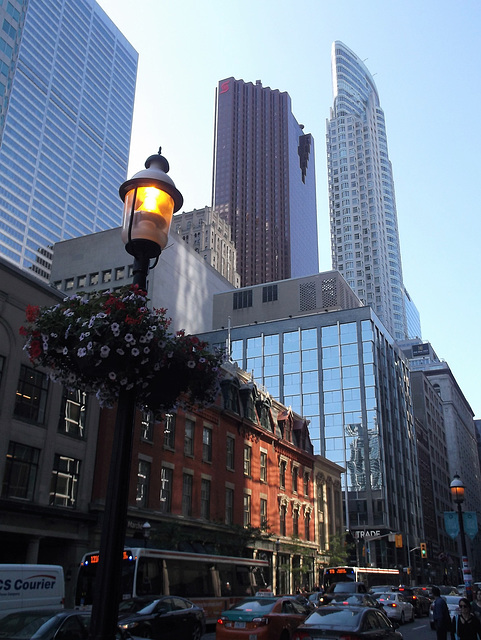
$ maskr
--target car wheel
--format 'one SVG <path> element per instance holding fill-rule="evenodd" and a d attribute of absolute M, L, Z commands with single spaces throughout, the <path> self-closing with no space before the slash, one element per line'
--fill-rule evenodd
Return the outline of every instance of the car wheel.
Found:
<path fill-rule="evenodd" d="M 400 624 L 403 625 L 405 624 L 405 615 L 403 610 L 401 613 Z"/>
<path fill-rule="evenodd" d="M 194 628 L 192 634 L 192 640 L 200 640 L 202 635 L 200 625 L 197 624 Z"/>

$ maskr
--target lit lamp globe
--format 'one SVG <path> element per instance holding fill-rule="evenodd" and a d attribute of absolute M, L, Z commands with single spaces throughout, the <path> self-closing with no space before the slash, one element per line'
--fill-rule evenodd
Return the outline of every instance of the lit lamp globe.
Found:
<path fill-rule="evenodd" d="M 120 186 L 119 193 L 124 204 L 123 221 L 121 237 L 125 245 L 126 251 L 141 261 L 157 258 L 166 246 L 173 214 L 183 206 L 183 196 L 177 189 L 173 181 L 167 174 L 169 170 L 169 164 L 166 158 L 162 156 L 160 147 L 158 154 L 150 156 L 145 163 L 145 169 L 141 170 Z"/>
<path fill-rule="evenodd" d="M 465 501 L 464 500 L 465 486 L 457 473 L 455 475 L 450 485 L 450 489 L 452 498 L 455 503 L 460 504 Z"/>

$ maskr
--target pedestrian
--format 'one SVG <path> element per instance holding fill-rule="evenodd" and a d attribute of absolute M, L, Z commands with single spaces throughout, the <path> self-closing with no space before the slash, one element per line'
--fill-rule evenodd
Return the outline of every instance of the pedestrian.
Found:
<path fill-rule="evenodd" d="M 475 598 L 473 603 L 471 607 L 473 612 L 477 618 L 481 621 L 481 589 L 478 589 L 475 594 Z"/>
<path fill-rule="evenodd" d="M 451 636 L 452 640 L 481 640 L 481 623 L 472 611 L 470 603 L 466 598 L 461 598 L 459 601 L 459 609 L 460 613 L 455 615 L 452 626 Z"/>
<path fill-rule="evenodd" d="M 446 601 L 441 596 L 440 589 L 436 586 L 432 586 L 432 594 L 435 599 L 433 607 L 433 616 L 434 628 L 436 631 L 437 640 L 447 640 L 447 634 L 451 629 L 451 620 L 448 607 Z"/>

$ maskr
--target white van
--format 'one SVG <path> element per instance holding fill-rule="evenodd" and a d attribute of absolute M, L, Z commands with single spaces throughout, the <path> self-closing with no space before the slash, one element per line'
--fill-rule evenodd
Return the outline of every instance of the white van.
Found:
<path fill-rule="evenodd" d="M 65 595 L 64 575 L 62 566 L 54 565 L 28 564 L 0 564 L 0 616 L 22 609 L 33 608 L 39 609 L 52 608 L 63 608 Z"/>

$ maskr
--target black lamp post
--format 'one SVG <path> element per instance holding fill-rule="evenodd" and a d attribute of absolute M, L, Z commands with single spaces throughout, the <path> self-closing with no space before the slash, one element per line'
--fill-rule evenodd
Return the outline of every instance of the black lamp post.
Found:
<path fill-rule="evenodd" d="M 150 539 L 151 527 L 150 523 L 147 520 L 142 526 L 142 530 L 144 542 L 144 549 L 145 547 L 146 549 L 148 540 Z"/>
<path fill-rule="evenodd" d="M 280 549 L 280 540 L 278 537 L 275 544 L 276 552 L 276 595 L 280 595 L 280 559 L 279 555 Z"/>
<path fill-rule="evenodd" d="M 462 555 L 461 570 L 466 589 L 466 597 L 472 602 L 472 596 L 471 573 L 468 560 L 466 540 L 462 508 L 462 503 L 464 502 L 465 486 L 457 473 L 455 475 L 450 485 L 451 495 L 458 508 L 458 517 L 461 539 Z"/>
<path fill-rule="evenodd" d="M 135 414 L 135 390 L 124 390 L 119 394 L 101 539 L 99 556 L 99 569 L 95 586 L 91 625 L 91 637 L 95 640 L 114 640 L 116 633 L 120 595 L 123 551 L 126 531 L 133 431 Z M 143 290 L 147 290 L 147 276 L 151 259 L 155 259 L 154 268 L 162 250 L 166 245 L 173 213 L 182 208 L 183 198 L 168 175 L 169 167 L 167 160 L 160 154 L 160 148 L 159 153 L 151 156 L 145 161 L 145 168 L 121 185 L 119 193 L 124 205 L 122 236 L 127 252 L 134 256 L 134 274 L 133 283 Z"/>

